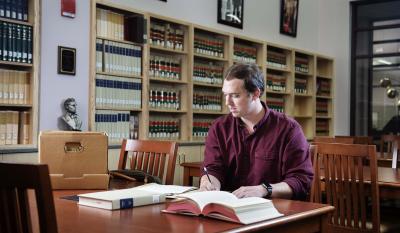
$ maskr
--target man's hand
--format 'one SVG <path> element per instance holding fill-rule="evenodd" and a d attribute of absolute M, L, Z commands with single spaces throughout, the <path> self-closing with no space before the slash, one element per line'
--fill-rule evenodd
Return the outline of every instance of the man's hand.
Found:
<path fill-rule="evenodd" d="M 267 195 L 267 191 L 262 185 L 258 185 L 256 186 L 243 186 L 236 190 L 232 192 L 233 194 L 239 198 L 250 197 L 264 197 Z"/>
<path fill-rule="evenodd" d="M 215 176 L 211 175 L 209 175 L 211 182 L 211 184 L 206 175 L 203 175 L 201 178 L 200 182 L 200 186 L 199 190 L 201 191 L 205 191 L 220 190 L 221 186 L 220 182 L 219 181 Z"/>

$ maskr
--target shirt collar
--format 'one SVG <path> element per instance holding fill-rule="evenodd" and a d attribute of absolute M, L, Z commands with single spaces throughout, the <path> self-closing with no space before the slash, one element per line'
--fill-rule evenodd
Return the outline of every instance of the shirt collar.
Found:
<path fill-rule="evenodd" d="M 266 102 L 260 101 L 263 107 L 265 112 L 263 118 L 253 127 L 254 131 L 255 131 L 263 125 L 266 121 L 270 113 L 270 110 L 265 103 Z M 240 126 L 241 127 L 245 127 L 245 125 L 243 121 L 242 121 L 240 117 L 237 119 Z"/>

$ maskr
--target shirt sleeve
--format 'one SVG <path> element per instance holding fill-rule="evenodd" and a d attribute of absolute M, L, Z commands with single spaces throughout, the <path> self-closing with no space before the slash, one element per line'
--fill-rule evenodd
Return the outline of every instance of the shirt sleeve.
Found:
<path fill-rule="evenodd" d="M 305 199 L 306 196 L 310 189 L 313 177 L 313 172 L 312 165 L 309 153 L 309 145 L 299 125 L 295 124 L 289 135 L 287 145 L 284 151 L 283 157 L 283 161 L 282 174 L 284 174 L 284 178 L 283 182 L 285 182 L 292 188 L 293 194 L 292 199 Z"/>
<path fill-rule="evenodd" d="M 202 170 L 204 176 L 203 167 L 206 167 L 209 174 L 214 176 L 220 181 L 221 185 L 224 183 L 225 166 L 224 166 L 222 149 L 220 143 L 217 131 L 217 126 L 215 122 L 209 129 L 205 144 L 204 158 L 203 165 L 201 169 Z"/>

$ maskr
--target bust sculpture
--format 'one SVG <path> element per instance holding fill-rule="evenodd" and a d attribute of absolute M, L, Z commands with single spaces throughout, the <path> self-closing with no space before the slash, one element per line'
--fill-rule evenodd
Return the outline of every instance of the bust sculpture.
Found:
<path fill-rule="evenodd" d="M 81 131 L 82 122 L 76 112 L 76 106 L 77 106 L 76 102 L 74 98 L 68 98 L 64 101 L 64 105 L 65 113 L 62 117 L 62 119 L 65 123 L 68 129 L 68 130 Z"/>

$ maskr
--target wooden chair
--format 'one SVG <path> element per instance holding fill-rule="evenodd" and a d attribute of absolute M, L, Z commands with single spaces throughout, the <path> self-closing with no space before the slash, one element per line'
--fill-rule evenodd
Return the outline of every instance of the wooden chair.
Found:
<path fill-rule="evenodd" d="M 380 228 L 379 193 L 377 179 L 377 168 L 375 146 L 371 145 L 339 144 L 337 143 L 316 143 L 317 147 L 316 159 L 314 166 L 314 177 L 311 200 L 315 202 L 329 204 L 334 206 L 335 210 L 329 224 L 332 232 L 379 232 Z M 364 168 L 363 163 L 368 157 L 371 161 L 368 166 L 371 173 L 370 182 L 364 183 Z M 372 214 L 369 223 L 372 223 L 371 229 L 367 229 L 367 212 Z M 370 197 L 371 210 L 367 211 L 368 207 L 367 203 Z M 323 197 L 323 190 L 325 195 Z"/>
<path fill-rule="evenodd" d="M 373 142 L 373 140 L 372 136 L 348 136 L 336 135 L 335 138 L 352 138 L 353 140 L 353 144 L 358 144 L 371 145 L 375 144 Z"/>
<path fill-rule="evenodd" d="M 316 136 L 318 137 L 314 137 L 314 143 L 339 143 L 348 144 L 352 144 L 354 143 L 354 139 L 352 138 L 338 138 L 330 137 Z"/>
<path fill-rule="evenodd" d="M 48 166 L 43 164 L 24 164 L 0 163 L 0 175 L 1 179 L 0 186 L 0 232 L 9 233 L 25 233 L 32 232 L 31 210 L 28 199 L 28 189 L 33 189 L 36 198 L 36 202 L 39 226 L 41 233 L 57 233 L 57 226 L 54 203 L 49 175 Z"/>
<path fill-rule="evenodd" d="M 380 151 L 381 151 L 379 160 L 391 160 L 392 168 L 397 168 L 398 158 L 398 153 L 400 142 L 400 136 L 396 135 L 383 135 L 381 136 L 380 147 Z M 384 149 L 387 148 L 386 150 Z"/>
<path fill-rule="evenodd" d="M 127 169 L 136 170 L 142 171 L 151 175 L 158 177 L 162 180 L 164 184 L 173 184 L 177 151 L 178 145 L 174 142 L 161 141 L 141 140 L 136 140 L 124 139 L 122 143 L 118 167 L 119 170 Z M 131 154 L 130 161 L 128 168 L 126 167 L 129 154 Z"/>

